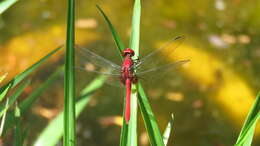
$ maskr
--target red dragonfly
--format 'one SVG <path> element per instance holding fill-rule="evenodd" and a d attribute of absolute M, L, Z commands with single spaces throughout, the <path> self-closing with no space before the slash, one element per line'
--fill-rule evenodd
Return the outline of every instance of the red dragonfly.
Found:
<path fill-rule="evenodd" d="M 130 119 L 130 108 L 131 90 L 132 84 L 137 83 L 138 77 L 157 72 L 161 72 L 174 67 L 179 66 L 189 61 L 190 60 L 182 60 L 175 62 L 167 63 L 164 58 L 171 56 L 173 51 L 184 41 L 184 37 L 176 37 L 169 42 L 163 47 L 156 50 L 150 53 L 141 59 L 134 60 L 133 57 L 135 54 L 134 50 L 127 48 L 122 51 L 123 60 L 121 66 L 116 64 L 111 61 L 104 58 L 96 54 L 88 49 L 83 48 L 79 48 L 79 54 L 85 56 L 80 58 L 81 61 L 83 57 L 83 67 L 78 67 L 80 68 L 89 71 L 106 75 L 118 77 L 121 82 L 126 88 L 125 113 L 125 120 L 127 124 Z M 101 67 L 101 70 L 97 69 Z"/>

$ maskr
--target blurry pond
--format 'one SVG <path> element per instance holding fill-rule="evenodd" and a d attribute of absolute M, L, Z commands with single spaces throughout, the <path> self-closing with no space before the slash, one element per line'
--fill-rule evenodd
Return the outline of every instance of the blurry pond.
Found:
<path fill-rule="evenodd" d="M 175 116 L 173 135 L 170 145 L 183 146 L 228 146 L 234 144 L 246 115 L 260 86 L 260 45 L 260 15 L 260 0 L 245 1 L 235 0 L 228 1 L 220 0 L 209 1 L 205 0 L 198 1 L 184 0 L 180 1 L 162 0 L 144 0 L 142 4 L 141 32 L 140 49 L 149 52 L 159 47 L 174 37 L 183 35 L 187 38 L 182 45 L 175 50 L 175 58 L 166 58 L 169 60 L 188 59 L 192 60 L 188 64 L 174 72 L 170 72 L 165 76 L 161 76 L 157 83 L 147 85 L 145 89 L 155 114 L 162 132 L 165 128 L 172 112 Z M 0 61 L 1 65 L 0 70 L 1 74 L 8 72 L 8 80 L 35 62 L 53 49 L 65 43 L 66 35 L 66 2 L 45 0 L 36 1 L 30 0 L 25 2 L 20 0 L 0 17 L 0 46 L 1 52 Z M 124 42 L 128 44 L 129 40 L 133 1 L 119 1 L 111 0 L 101 1 L 96 0 L 92 1 L 77 1 L 76 8 L 77 15 L 76 20 L 76 42 L 81 46 L 93 49 L 100 55 L 113 60 L 118 56 L 111 34 L 105 22 L 94 5 L 99 4 L 104 10 L 118 31 Z M 101 146 L 119 145 L 121 120 L 124 90 L 106 85 L 95 92 L 89 104 L 78 119 L 78 145 Z M 26 116 L 22 123 L 24 127 L 29 127 L 28 132 L 30 138 L 25 142 L 30 146 L 40 132 L 63 108 L 63 83 L 62 78 L 45 92 Z M 63 53 L 61 52 L 50 59 L 48 63 L 34 74 L 31 86 L 24 95 L 29 94 L 33 89 L 38 87 L 63 61 Z M 76 70 L 77 92 L 95 78 L 96 74 L 88 74 Z M 139 113 L 139 144 L 143 146 L 150 145 L 146 134 L 142 119 Z M 259 145 L 260 129 L 258 128 L 254 145 Z M 13 135 L 10 135 L 10 144 Z"/>

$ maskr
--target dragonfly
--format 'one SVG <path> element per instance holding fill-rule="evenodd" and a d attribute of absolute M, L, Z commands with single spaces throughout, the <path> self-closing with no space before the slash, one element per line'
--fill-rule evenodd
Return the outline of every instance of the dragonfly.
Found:
<path fill-rule="evenodd" d="M 176 67 L 186 63 L 190 61 L 189 59 L 176 61 L 174 62 L 168 62 L 164 59 L 172 55 L 174 51 L 183 41 L 184 37 L 181 36 L 174 38 L 167 43 L 162 47 L 155 50 L 140 59 L 133 59 L 135 52 L 133 49 L 129 48 L 124 49 L 121 53 L 122 57 L 121 65 L 115 63 L 85 48 L 76 47 L 81 55 L 80 59 L 83 65 L 78 67 L 77 68 L 92 72 L 109 76 L 116 77 L 121 83 L 121 84 L 125 86 L 125 108 L 124 119 L 128 125 L 130 118 L 130 110 L 131 92 L 132 84 L 137 84 L 139 77 L 144 77 L 149 74 L 151 74 L 163 72 L 174 67 Z"/>

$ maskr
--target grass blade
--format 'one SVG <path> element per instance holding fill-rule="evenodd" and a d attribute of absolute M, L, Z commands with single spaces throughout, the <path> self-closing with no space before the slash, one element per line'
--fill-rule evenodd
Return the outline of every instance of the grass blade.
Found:
<path fill-rule="evenodd" d="M 61 112 L 56 118 L 52 120 L 50 124 L 46 127 L 37 139 L 34 144 L 34 146 L 55 146 L 58 142 L 61 137 L 62 137 L 63 133 L 63 129 L 62 129 L 64 124 L 62 118 L 63 120 L 63 112 Z M 100 76 L 93 81 L 85 88 L 81 91 L 80 97 L 81 99 L 77 101 L 76 106 L 76 117 L 78 117 L 80 113 L 81 113 L 88 103 L 91 98 L 91 94 L 96 90 L 101 87 L 104 83 L 106 79 L 104 76 Z"/>
<path fill-rule="evenodd" d="M 4 88 L 6 89 L 3 89 L 0 93 L 0 102 L 3 100 L 9 90 L 11 86 L 11 84 L 9 84 Z"/>
<path fill-rule="evenodd" d="M 8 90 L 14 87 L 19 83 L 31 73 L 35 70 L 50 57 L 59 50 L 62 48 L 60 47 L 52 51 L 44 57 L 37 62 L 21 73 L 16 76 L 10 81 L 0 88 L 0 97 L 1 99 L 7 94 Z M 13 114 L 7 114 L 6 121 L 7 121 L 3 131 L 4 133 L 15 124 L 15 119 Z"/>
<path fill-rule="evenodd" d="M 126 146 L 127 145 L 128 133 L 128 123 L 127 125 L 124 119 L 123 121 L 123 125 L 121 129 L 120 140 L 120 146 Z M 125 117 L 124 114 L 125 111 L 123 109 L 123 117 Z M 124 106 L 125 108 L 125 103 Z"/>
<path fill-rule="evenodd" d="M 65 76 L 64 93 L 65 97 L 64 102 L 64 146 L 75 146 L 76 144 L 76 133 L 75 126 L 76 128 L 75 113 L 75 75 L 74 71 L 75 67 L 75 60 L 74 62 L 75 55 L 74 51 L 75 41 L 75 30 L 74 26 L 75 20 L 75 1 L 73 0 L 68 0 L 68 7 L 67 26 L 67 30 L 66 49 L 65 70 Z"/>
<path fill-rule="evenodd" d="M 252 140 L 253 138 L 256 125 L 256 124 L 260 117 L 260 92 L 259 92 L 255 100 L 254 104 L 251 109 L 249 113 L 241 130 L 238 138 L 236 142 L 235 146 L 251 146 Z"/>
<path fill-rule="evenodd" d="M 0 15 L 10 7 L 18 1 L 19 0 L 5 0 L 1 2 L 0 3 Z"/>
<path fill-rule="evenodd" d="M 165 146 L 167 146 L 168 142 L 172 132 L 174 119 L 174 115 L 172 113 L 170 121 L 168 123 L 166 128 L 165 129 L 163 136 L 163 141 Z"/>
<path fill-rule="evenodd" d="M 138 59 L 139 53 L 139 49 L 140 33 L 140 25 L 141 9 L 141 4 L 140 0 L 135 0 L 133 11 L 132 22 L 132 28 L 130 40 L 130 48 L 134 50 L 135 52 L 135 57 L 134 55 L 133 59 Z"/>
<path fill-rule="evenodd" d="M 47 88 L 51 87 L 50 85 L 58 79 L 60 73 L 61 74 L 63 72 L 63 68 L 61 67 L 57 69 L 46 81 L 42 83 L 40 87 L 37 88 L 27 97 L 19 104 L 19 107 L 21 114 L 25 113 L 25 112 L 31 108 L 31 107 L 40 96 Z M 6 125 L 4 129 L 4 133 L 6 131 L 15 125 L 15 118 L 13 113 L 9 114 L 8 115 L 6 121 Z"/>
<path fill-rule="evenodd" d="M 125 47 L 116 30 L 109 19 L 105 14 L 103 10 L 97 5 L 98 10 L 100 11 L 108 25 L 114 39 L 116 43 L 118 50 L 119 53 L 121 58 L 123 58 L 122 53 L 121 53 L 125 48 Z M 127 144 L 128 130 L 128 126 L 125 121 L 124 119 L 123 122 L 123 127 L 121 129 L 120 142 L 120 146 L 126 146 Z M 123 111 L 123 117 L 125 117 L 124 114 L 125 113 L 124 110 Z M 124 107 L 123 109 L 125 109 L 125 100 L 124 103 Z"/>
<path fill-rule="evenodd" d="M 23 145 L 22 130 L 21 124 L 21 120 L 20 117 L 21 119 L 20 110 L 19 108 L 16 104 L 14 115 L 15 113 L 14 117 L 15 115 L 15 127 L 14 132 L 15 146 L 21 146 Z"/>
<path fill-rule="evenodd" d="M 137 101 L 138 95 L 137 91 L 137 87 L 134 83 L 132 86 L 131 101 L 131 111 L 130 113 L 131 117 L 129 122 L 128 137 L 127 145 L 130 146 L 136 146 L 137 144 L 137 109 L 138 111 Z M 141 4 L 140 0 L 135 0 L 133 11 L 132 22 L 132 30 L 130 40 L 130 48 L 134 50 L 135 52 L 135 56 L 132 58 L 134 59 L 138 59 L 139 53 L 139 46 L 140 30 L 140 26 L 141 8 Z"/>
<path fill-rule="evenodd" d="M 16 76 L 10 81 L 0 88 L 0 92 L 1 94 L 0 98 L 1 96 L 2 98 L 2 93 L 7 93 L 9 89 L 13 88 L 15 86 L 19 83 L 25 78 L 32 72 L 36 69 L 51 56 L 58 51 L 58 50 L 62 47 L 58 48 L 54 50 L 48 54 L 40 60 L 21 73 Z"/>
<path fill-rule="evenodd" d="M 152 111 L 151 107 L 143 89 L 140 83 L 138 83 L 138 91 L 140 96 L 138 96 L 139 105 L 140 107 L 142 116 L 144 120 L 146 129 L 148 133 L 150 142 L 152 146 L 164 146 L 163 140 L 155 117 Z"/>
<path fill-rule="evenodd" d="M 62 66 L 58 68 L 55 72 L 50 75 L 46 81 L 41 84 L 41 86 L 37 87 L 29 96 L 25 98 L 26 99 L 22 101 L 19 105 L 21 113 L 25 113 L 28 109 L 30 109 L 35 102 L 46 89 L 50 87 L 52 83 L 53 84 L 56 80 L 57 82 L 58 77 L 63 73 L 64 69 L 64 67 Z"/>
<path fill-rule="evenodd" d="M 103 16 L 106 21 L 113 36 L 115 42 L 117 46 L 117 48 L 120 50 L 118 51 L 120 54 L 121 59 L 122 57 L 121 53 L 125 48 L 125 47 L 122 40 L 120 38 L 116 30 L 112 24 L 109 19 L 105 14 L 103 10 L 97 5 L 97 7 L 100 12 Z"/>
<path fill-rule="evenodd" d="M 6 111 L 7 113 L 7 111 L 15 102 L 24 90 L 30 83 L 30 80 L 28 80 L 26 81 L 19 86 L 18 88 L 9 98 L 8 106 L 4 108 L 4 107 L 5 106 L 1 105 L 0 110 L 0 116 L 1 118 Z"/>
<path fill-rule="evenodd" d="M 7 112 L 9 108 L 13 105 L 24 90 L 30 83 L 30 80 L 26 80 L 28 81 L 23 82 L 13 94 L 8 98 L 5 106 L 1 105 L 0 110 L 0 117 L 2 117 L 2 120 L 4 120 L 6 119 L 6 120 L 8 124 L 10 124 L 8 118 L 7 120 L 6 118 Z M 5 132 L 6 128 L 4 128 L 4 121 L 3 121 L 2 121 L 1 126 L 0 135 L 1 135 Z"/>
<path fill-rule="evenodd" d="M 0 94 L 0 102 L 1 102 L 7 93 L 10 87 L 10 84 L 6 89 L 2 90 Z M 6 78 L 7 74 L 6 72 L 5 74 L 0 77 L 0 83 Z"/>
<path fill-rule="evenodd" d="M 1 77 L 0 75 L 0 83 L 6 78 L 7 74 L 6 72 L 5 75 L 4 73 Z"/>
<path fill-rule="evenodd" d="M 0 137 L 2 137 L 4 126 L 6 120 L 6 116 L 7 112 L 6 111 L 3 115 L 1 122 L 0 129 Z M 8 109 L 9 99 L 6 100 L 5 108 Z"/>
<path fill-rule="evenodd" d="M 131 107 L 130 116 L 131 114 L 128 128 L 127 145 L 128 146 L 137 146 L 137 117 L 138 106 L 137 105 L 137 96 L 138 96 L 137 92 L 136 85 L 132 85 L 131 101 L 130 105 Z"/>

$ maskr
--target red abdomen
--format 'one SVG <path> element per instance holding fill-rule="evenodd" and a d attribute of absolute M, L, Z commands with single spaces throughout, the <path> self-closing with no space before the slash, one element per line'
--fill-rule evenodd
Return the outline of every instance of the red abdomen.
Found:
<path fill-rule="evenodd" d="M 125 110 L 125 117 L 126 123 L 128 123 L 130 119 L 130 107 L 131 103 L 130 105 L 131 97 L 131 83 L 132 85 L 133 81 L 136 81 L 135 76 L 134 76 L 132 67 L 133 65 L 133 60 L 132 60 L 130 55 L 126 55 L 123 62 L 122 66 L 121 75 L 121 82 L 125 85 L 126 89 Z"/>

